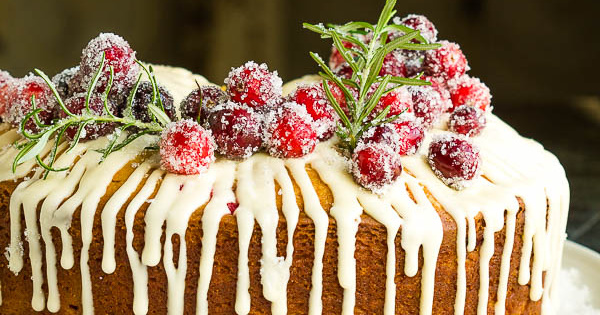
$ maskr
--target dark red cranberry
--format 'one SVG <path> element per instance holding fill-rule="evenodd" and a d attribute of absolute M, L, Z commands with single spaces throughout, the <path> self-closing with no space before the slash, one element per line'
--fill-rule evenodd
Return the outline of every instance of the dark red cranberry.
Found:
<path fill-rule="evenodd" d="M 148 105 L 152 102 L 153 94 L 153 86 L 148 80 L 140 83 L 133 99 L 132 114 L 137 120 L 148 123 L 153 121 L 153 115 L 149 112 Z M 164 110 L 168 117 L 173 121 L 177 120 L 173 97 L 169 91 L 165 87 L 158 85 L 159 98 L 161 99 Z M 159 103 L 155 104 L 159 107 Z"/>
<path fill-rule="evenodd" d="M 200 121 L 203 125 L 212 108 L 227 101 L 227 94 L 219 86 L 201 86 L 190 93 L 180 104 L 180 111 L 183 119 L 191 119 Z"/>
<path fill-rule="evenodd" d="M 214 151 L 215 145 L 210 132 L 201 127 L 198 123 L 192 120 L 182 120 L 170 123 L 162 132 L 159 144 L 162 168 L 172 173 L 184 175 L 190 175 L 202 173 L 208 169 L 210 164 L 215 160 Z"/>
<path fill-rule="evenodd" d="M 398 87 L 392 91 L 382 96 L 372 112 L 369 117 L 372 119 L 374 118 L 387 107 L 389 106 L 390 109 L 386 117 L 390 117 L 396 115 L 402 114 L 404 112 L 408 113 L 412 112 L 412 97 L 410 93 L 406 87 Z M 378 86 L 378 83 L 372 86 L 370 93 L 372 94 Z"/>
<path fill-rule="evenodd" d="M 407 77 L 407 71 L 405 62 L 404 57 L 401 52 L 402 51 L 395 50 L 385 56 L 382 67 L 379 73 L 379 76 L 383 76 L 388 75 L 399 77 Z"/>
<path fill-rule="evenodd" d="M 396 146 L 399 140 L 398 134 L 393 124 L 389 123 L 376 126 L 370 128 L 365 132 L 364 132 L 359 141 L 366 144 L 373 143 L 384 143 L 390 146 Z"/>
<path fill-rule="evenodd" d="M 32 96 L 35 96 L 35 103 L 37 108 L 42 110 L 38 115 L 40 122 L 47 125 L 56 117 L 56 108 L 57 102 L 50 88 L 42 78 L 30 75 L 20 79 L 18 79 L 13 82 L 14 85 L 9 92 L 6 111 L 6 122 L 10 123 L 15 127 L 19 127 L 21 122 L 32 109 Z M 24 128 L 30 132 L 37 132 L 39 130 L 33 120 L 29 120 Z"/>
<path fill-rule="evenodd" d="M 338 77 L 350 80 L 353 74 L 353 70 L 350 66 L 349 64 L 345 63 L 341 65 L 334 70 L 334 72 Z"/>
<path fill-rule="evenodd" d="M 410 88 L 412 96 L 414 114 L 418 121 L 422 124 L 424 128 L 430 128 L 441 116 L 441 115 L 447 111 L 449 103 L 449 99 L 444 99 L 438 90 L 437 90 L 431 86 L 415 86 Z"/>
<path fill-rule="evenodd" d="M 220 153 L 231 159 L 241 159 L 249 157 L 261 147 L 263 142 L 263 122 L 260 115 L 251 108 L 240 105 L 229 101 L 228 103 L 215 107 L 209 115 L 206 124 L 206 128 L 211 130 L 216 144 L 216 150 Z"/>
<path fill-rule="evenodd" d="M 447 185 L 458 190 L 465 188 L 468 184 L 479 172 L 481 162 L 478 149 L 465 137 L 456 135 L 445 135 L 432 141 L 429 148 L 428 160 L 430 165 L 436 176 L 442 180 Z"/>
<path fill-rule="evenodd" d="M 0 118 L 4 121 L 7 107 L 9 92 L 14 86 L 15 80 L 8 72 L 0 70 Z"/>
<path fill-rule="evenodd" d="M 464 75 L 456 79 L 449 81 L 448 84 L 453 106 L 453 109 L 461 105 L 465 105 L 477 107 L 483 111 L 487 111 L 490 107 L 491 101 L 491 94 L 489 88 L 477 78 L 471 77 L 467 75 Z"/>
<path fill-rule="evenodd" d="M 394 147 L 389 145 L 384 142 L 373 142 L 365 143 L 359 142 L 352 156 L 352 173 L 355 181 L 364 187 L 375 192 L 380 192 L 385 186 L 394 182 L 401 173 L 402 167 L 399 154 L 395 151 Z"/>
<path fill-rule="evenodd" d="M 239 206 L 239 203 L 235 202 L 231 202 L 227 203 L 227 206 L 231 214 L 233 215 Z"/>
<path fill-rule="evenodd" d="M 319 140 L 325 140 L 333 136 L 336 127 L 335 112 L 329 102 L 321 84 L 316 83 L 311 85 L 299 86 L 288 98 L 289 101 L 295 102 L 305 107 L 308 113 L 313 119 L 316 125 L 317 133 Z"/>
<path fill-rule="evenodd" d="M 267 122 L 267 150 L 272 156 L 284 158 L 294 158 L 301 157 L 310 153 L 314 150 L 318 141 L 317 133 L 313 120 L 304 107 L 292 102 L 289 102 L 277 107 L 271 114 Z"/>
<path fill-rule="evenodd" d="M 66 69 L 59 73 L 55 75 L 52 79 L 52 81 L 62 100 L 64 100 L 71 96 L 74 92 L 74 88 L 70 87 L 70 83 L 75 75 L 79 70 L 79 65 L 71 68 Z"/>
<path fill-rule="evenodd" d="M 461 76 L 469 69 L 466 58 L 460 48 L 458 44 L 445 41 L 441 41 L 442 47 L 434 50 L 428 50 L 425 54 L 424 64 L 423 66 L 427 75 L 437 77 L 441 77 L 447 80 L 450 79 Z"/>
<path fill-rule="evenodd" d="M 454 132 L 468 136 L 474 136 L 479 135 L 485 126 L 486 122 L 485 112 L 476 107 L 474 107 L 467 105 L 461 105 L 454 110 L 449 119 L 449 129 Z"/>
<path fill-rule="evenodd" d="M 86 125 L 80 136 L 81 136 L 80 140 L 92 140 L 110 133 L 117 127 L 112 123 L 95 123 L 93 124 Z M 86 93 L 78 93 L 64 101 L 66 107 L 72 114 L 79 115 L 83 115 L 86 111 L 85 101 L 86 97 Z M 107 115 L 104 106 L 104 99 L 98 95 L 93 95 L 90 99 L 89 104 L 89 108 L 92 115 L 99 115 L 97 116 Z M 67 129 L 65 133 L 66 137 L 71 140 L 75 138 L 77 131 L 77 126 L 72 126 Z M 117 107 L 113 103 L 109 103 L 109 108 L 114 115 Z M 59 117 L 64 118 L 68 117 L 66 113 L 61 110 L 59 113 Z"/>
<path fill-rule="evenodd" d="M 417 152 L 423 141 L 425 134 L 423 127 L 411 120 L 398 120 L 392 123 L 398 134 L 397 148 L 397 152 L 401 155 L 411 155 Z"/>
<path fill-rule="evenodd" d="M 105 64 L 98 82 L 96 86 L 96 92 L 104 92 L 107 86 L 110 74 L 110 66 L 113 66 L 114 74 L 111 90 L 111 98 L 115 100 L 119 103 L 126 98 L 129 91 L 135 83 L 142 68 L 136 62 L 136 54 L 122 37 L 111 33 L 102 33 L 97 37 L 92 39 L 82 53 L 80 68 L 79 73 L 74 76 L 72 80 L 73 84 L 79 86 L 73 91 L 78 92 L 87 91 L 88 87 L 99 67 L 101 62 L 103 52 L 105 55 Z"/>
<path fill-rule="evenodd" d="M 259 65 L 252 60 L 242 66 L 234 69 L 230 72 L 228 78 L 224 81 L 227 87 L 227 91 L 231 100 L 237 103 L 245 104 L 251 107 L 261 107 L 265 105 L 273 105 L 281 102 L 282 88 L 282 81 L 276 72 L 270 72 L 266 64 Z"/>
<path fill-rule="evenodd" d="M 411 14 L 402 19 L 400 23 L 413 29 L 420 31 L 421 36 L 423 36 L 429 43 L 433 43 L 437 41 L 437 36 L 438 32 L 433 23 L 426 17 L 422 15 Z"/>

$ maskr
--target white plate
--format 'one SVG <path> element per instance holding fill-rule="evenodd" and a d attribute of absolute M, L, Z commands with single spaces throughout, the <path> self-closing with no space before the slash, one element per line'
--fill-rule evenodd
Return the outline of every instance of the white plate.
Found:
<path fill-rule="evenodd" d="M 562 292 L 565 290 L 571 290 L 575 289 L 579 292 L 582 287 L 586 287 L 589 293 L 587 301 L 594 308 L 600 312 L 600 254 L 579 244 L 567 240 L 564 247 L 562 265 L 563 273 L 560 275 L 567 278 L 569 270 L 576 270 L 577 272 L 573 275 L 578 279 L 573 279 L 569 278 L 565 279 L 560 279 L 561 283 L 560 288 L 560 296 L 564 298 L 560 304 L 567 302 L 565 300 L 577 298 L 577 296 L 573 297 L 573 292 Z"/>

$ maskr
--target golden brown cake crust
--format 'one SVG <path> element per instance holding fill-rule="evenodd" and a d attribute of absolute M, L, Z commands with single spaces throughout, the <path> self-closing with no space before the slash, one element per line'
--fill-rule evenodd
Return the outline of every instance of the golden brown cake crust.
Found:
<path fill-rule="evenodd" d="M 89 263 L 96 314 L 122 314 L 133 308 L 133 281 L 125 246 L 124 204 L 117 217 L 115 248 L 116 270 L 110 275 L 102 271 L 102 253 L 103 241 L 99 210 L 95 218 Z M 357 236 L 355 257 L 357 261 L 355 314 L 383 314 L 385 287 L 386 228 L 365 213 L 361 219 Z M 220 223 L 212 278 L 208 294 L 209 314 L 234 314 L 239 249 L 236 216 L 226 214 Z M 289 314 L 304 314 L 308 312 L 308 300 L 311 284 L 315 234 L 313 222 L 302 210 L 302 200 L 299 189 L 295 187 L 297 198 L 301 211 L 294 237 L 294 253 L 287 293 Z M 456 225 L 452 217 L 429 195 L 442 221 L 444 235 L 437 262 L 433 310 L 433 314 L 452 314 L 454 306 L 457 274 Z M 31 268 L 29 263 L 27 242 L 24 242 L 24 269 L 16 276 L 9 271 L 4 260 L 0 260 L 0 280 L 2 284 L 2 297 L 1 314 L 20 314 L 35 313 L 31 308 Z M 517 215 L 515 237 L 511 262 L 506 307 L 507 314 L 537 314 L 541 312 L 541 301 L 535 302 L 529 300 L 529 285 L 522 286 L 517 283 L 518 270 L 524 225 L 524 204 L 520 202 L 521 207 Z M 341 314 L 342 290 L 337 277 L 337 240 L 335 220 L 330 216 L 324 259 L 322 300 L 324 314 Z M 188 264 L 185 294 L 185 314 L 195 314 L 200 252 L 202 244 L 202 206 L 191 217 L 186 235 Z M 420 297 L 422 254 L 419 258 L 419 271 L 415 277 L 409 277 L 404 274 L 404 252 L 400 243 L 402 236 L 400 231 L 396 237 L 396 314 L 418 314 Z M 270 314 L 270 303 L 262 295 L 260 279 L 261 235 L 259 227 L 255 223 L 249 251 L 251 314 Z M 81 278 L 78 262 L 69 270 L 57 269 L 61 304 L 60 314 L 81 314 Z M 466 268 L 467 276 L 467 289 L 465 314 L 476 314 L 479 284 L 479 252 L 483 238 L 483 218 L 476 216 L 477 248 L 467 254 Z M 161 262 L 157 267 L 148 267 L 149 314 L 167 314 L 167 278 Z M 488 313 L 493 314 L 498 284 L 505 228 L 495 234 L 495 252 L 490 262 L 490 289 Z M 0 206 L 3 214 L 0 219 L 0 246 L 7 247 L 10 239 L 9 199 L 17 184 L 11 181 L 0 183 Z M 308 173 L 325 210 L 329 211 L 333 198 L 329 189 L 319 178 L 316 172 L 309 169 Z M 101 210 L 109 198 L 124 182 L 134 169 L 127 166 L 116 175 L 97 208 Z M 145 204 L 136 216 L 134 227 L 134 248 L 140 252 L 143 245 Z M 81 246 L 79 211 L 74 214 L 70 232 L 73 236 L 75 261 L 79 261 Z M 285 255 L 287 238 L 286 222 L 281 213 L 278 228 L 278 255 Z M 53 238 L 60 256 L 61 238 L 53 230 Z M 281 210 L 281 200 L 277 200 L 277 205 Z M 178 248 L 176 239 L 174 249 Z"/>

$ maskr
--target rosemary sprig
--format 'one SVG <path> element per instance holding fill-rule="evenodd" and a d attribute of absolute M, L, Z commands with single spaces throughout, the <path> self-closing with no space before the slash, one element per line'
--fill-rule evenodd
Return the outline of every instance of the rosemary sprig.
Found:
<path fill-rule="evenodd" d="M 387 0 L 376 25 L 365 22 L 351 22 L 341 25 L 303 24 L 304 28 L 321 35 L 321 38 L 330 38 L 340 54 L 353 71 L 350 79 L 342 79 L 333 72 L 318 54 L 310 52 L 311 56 L 322 70 L 319 74 L 323 80 L 323 86 L 330 103 L 340 118 L 337 133 L 342 141 L 342 145 L 352 153 L 361 135 L 370 127 L 393 121 L 400 116 L 396 115 L 388 118 L 389 106 L 377 113 L 373 119 L 368 120 L 381 97 L 403 85 L 431 85 L 427 81 L 410 78 L 396 77 L 388 75 L 379 76 L 386 55 L 396 49 L 423 50 L 440 48 L 440 44 L 430 44 L 421 36 L 420 32 L 403 25 L 389 24 L 396 12 L 394 8 L 397 0 Z M 331 82 L 341 89 L 346 99 L 349 115 L 343 110 L 331 92 L 328 82 Z M 405 34 L 388 42 L 388 34 L 394 31 L 400 31 Z M 368 34 L 372 39 L 367 43 L 363 42 L 360 37 Z M 343 43 L 351 43 L 353 47 L 347 48 Z M 373 92 L 370 87 L 377 85 L 379 87 Z M 353 94 L 349 88 L 357 89 L 357 93 Z"/>
<path fill-rule="evenodd" d="M 104 111 L 101 115 L 94 114 L 89 107 L 89 102 L 92 97 L 105 65 L 105 56 L 103 52 L 100 65 L 88 87 L 85 102 L 85 108 L 81 114 L 74 114 L 66 106 L 52 82 L 44 72 L 38 69 L 34 70 L 48 85 L 57 101 L 59 109 L 66 114 L 66 118 L 56 119 L 49 125 L 43 125 L 37 115 L 43 110 L 36 107 L 35 95 L 31 98 L 32 108 L 20 124 L 20 132 L 25 138 L 15 143 L 15 147 L 19 150 L 13 162 L 12 171 L 16 172 L 18 165 L 28 161 L 34 159 L 40 167 L 44 168 L 43 179 L 51 172 L 67 171 L 70 167 L 60 168 L 54 167 L 60 145 L 65 139 L 65 133 L 68 129 L 76 128 L 75 136 L 65 152 L 69 152 L 82 140 L 85 128 L 90 125 L 110 123 L 117 125 L 114 132 L 109 137 L 109 141 L 105 148 L 96 150 L 102 154 L 99 164 L 110 154 L 120 150 L 143 135 L 158 135 L 170 121 L 164 110 L 161 98 L 159 96 L 158 83 L 152 67 L 147 67 L 140 62 L 136 61 L 148 76 L 153 88 L 153 97 L 148 109 L 153 121 L 149 123 L 138 120 L 133 116 L 132 109 L 135 95 L 140 83 L 142 75 L 141 73 L 128 97 L 123 117 L 119 117 L 111 112 L 109 104 L 109 96 L 114 77 L 114 69 L 109 66 L 109 76 L 106 89 L 102 95 L 103 99 Z M 40 155 L 50 140 L 54 139 L 52 149 L 45 159 Z M 37 131 L 31 131 L 26 128 L 33 122 Z M 123 139 L 122 134 L 127 131 L 127 136 Z"/>

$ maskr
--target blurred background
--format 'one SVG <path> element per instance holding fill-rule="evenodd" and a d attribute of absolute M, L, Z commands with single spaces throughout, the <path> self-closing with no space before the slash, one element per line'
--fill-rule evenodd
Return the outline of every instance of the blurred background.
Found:
<path fill-rule="evenodd" d="M 515 127 L 523 135 L 534 138 L 557 155 L 565 166 L 571 184 L 572 200 L 568 229 L 570 238 L 600 252 L 600 37 L 597 19 L 600 14 L 600 0 L 438 0 L 399 0 L 397 7 L 400 17 L 410 13 L 424 14 L 435 24 L 440 33 L 438 37 L 459 43 L 471 66 L 470 74 L 480 78 L 492 89 L 494 112 Z M 302 28 L 301 22 L 328 22 L 341 23 L 352 20 L 375 22 L 384 0 L 312 0 L 296 1 L 274 0 L 180 0 L 170 1 L 148 0 L 115 0 L 93 1 L 69 0 L 0 0 L 0 69 L 8 70 L 15 76 L 23 76 L 37 66 L 50 75 L 78 64 L 81 51 L 88 41 L 100 32 L 114 32 L 124 37 L 138 53 L 138 58 L 153 63 L 181 66 L 203 75 L 215 83 L 222 83 L 229 70 L 249 60 L 268 63 L 270 68 L 278 70 L 284 81 L 318 71 L 307 51 L 329 56 L 330 43 Z"/>

